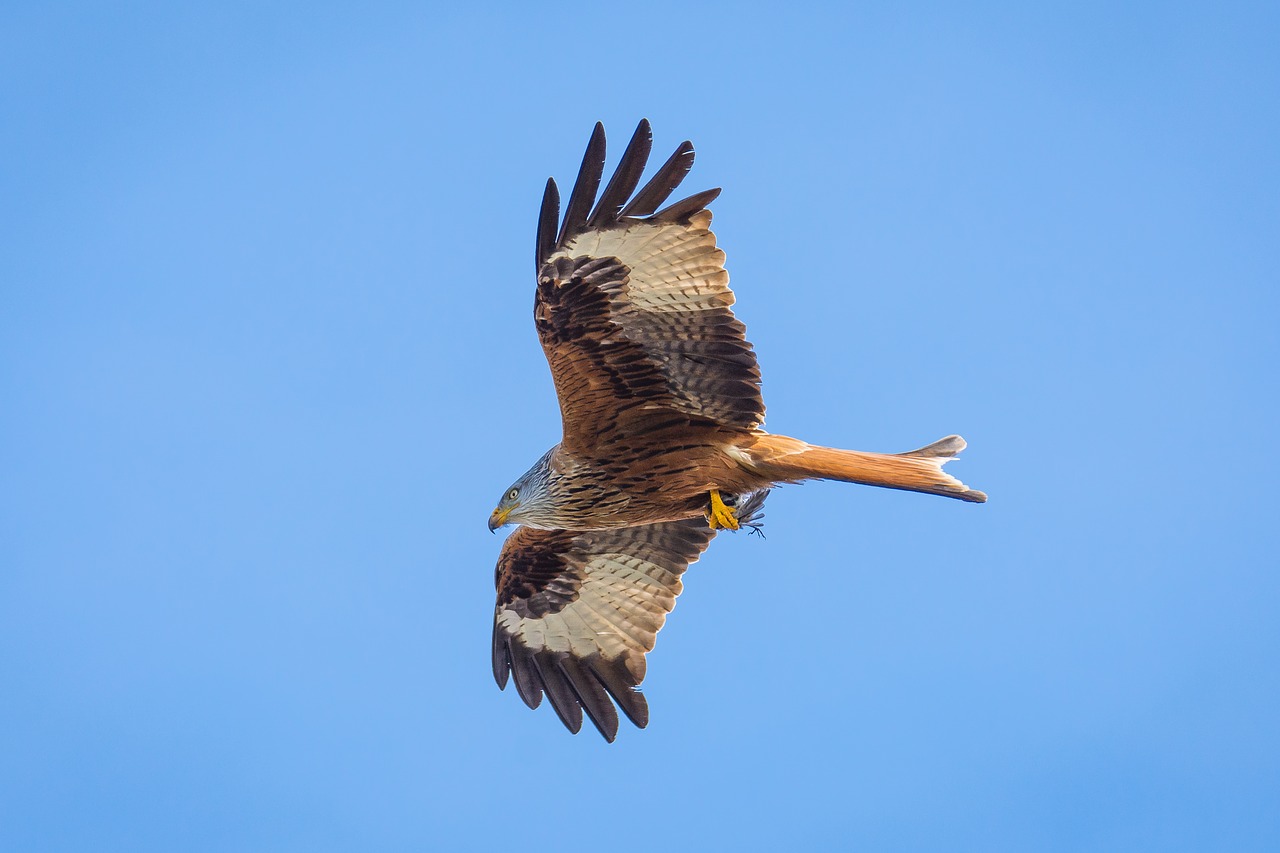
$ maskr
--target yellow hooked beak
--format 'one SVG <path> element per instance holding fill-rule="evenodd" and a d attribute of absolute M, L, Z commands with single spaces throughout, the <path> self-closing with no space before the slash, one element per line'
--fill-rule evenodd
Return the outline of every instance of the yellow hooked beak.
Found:
<path fill-rule="evenodd" d="M 505 509 L 500 507 L 494 510 L 489 519 L 488 526 L 491 532 L 496 532 L 497 529 L 505 525 L 508 517 L 514 508 L 514 505 Z"/>

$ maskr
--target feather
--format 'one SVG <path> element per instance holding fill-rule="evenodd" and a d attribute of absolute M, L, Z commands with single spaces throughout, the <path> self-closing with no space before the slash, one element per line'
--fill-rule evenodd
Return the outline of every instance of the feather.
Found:
<path fill-rule="evenodd" d="M 652 216 L 652 221 L 659 222 L 679 223 L 684 221 L 689 217 L 705 208 L 721 194 L 719 187 L 701 192 L 673 204 Z"/>
<path fill-rule="evenodd" d="M 492 663 L 494 678 L 501 690 L 505 690 L 510 671 L 510 662 L 507 649 L 507 641 L 495 618 L 495 624 L 492 639 Z"/>
<path fill-rule="evenodd" d="M 559 218 L 559 195 L 557 186 L 553 178 L 549 178 L 546 185 L 540 211 L 536 239 L 535 262 L 535 273 L 555 249 L 556 230 Z"/>
<path fill-rule="evenodd" d="M 558 246 L 563 246 L 574 237 L 584 232 L 587 226 L 587 216 L 592 206 L 602 176 L 605 157 L 605 135 L 603 125 L 597 122 L 593 131 L 565 211 L 563 222 L 556 242 Z"/>
<path fill-rule="evenodd" d="M 529 708 L 535 709 L 540 705 L 543 693 L 533 654 L 522 642 L 508 637 L 507 644 L 508 656 L 517 693 Z"/>

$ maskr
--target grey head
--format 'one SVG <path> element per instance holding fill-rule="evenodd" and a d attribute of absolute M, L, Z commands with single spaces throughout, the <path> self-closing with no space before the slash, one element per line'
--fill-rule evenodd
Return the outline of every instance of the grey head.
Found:
<path fill-rule="evenodd" d="M 550 458 L 556 448 L 552 448 L 504 492 L 488 522 L 489 530 L 494 531 L 508 524 L 528 524 L 535 527 L 555 527 L 547 522 L 553 509 L 550 488 L 551 473 Z"/>

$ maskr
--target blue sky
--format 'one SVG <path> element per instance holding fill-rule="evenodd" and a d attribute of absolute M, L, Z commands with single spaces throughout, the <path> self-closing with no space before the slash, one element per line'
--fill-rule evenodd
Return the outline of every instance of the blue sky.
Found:
<path fill-rule="evenodd" d="M 0 847 L 12 850 L 481 850 L 587 844 L 615 849 L 1135 850 L 1265 850 L 1280 847 L 1280 557 L 1274 477 L 1280 205 L 1280 18 L 1274 5 L 914 6 L 884 9 L 648 3 L 597 9 L 273 6 L 68 5 L 12 11 L 1 37 L 0 227 Z M 767 538 L 723 535 L 696 567 L 649 663 L 650 728 L 624 728 L 612 747 L 496 690 L 488 665 L 496 539 L 484 525 L 500 492 L 559 437 L 558 408 L 530 318 L 534 222 L 545 177 L 571 182 L 593 122 L 604 120 L 616 155 L 641 116 L 653 120 L 656 157 L 690 137 L 700 155 L 686 188 L 724 187 L 714 222 L 764 374 L 770 429 L 821 443 L 898 452 L 959 431 L 971 446 L 953 472 L 992 495 L 986 506 L 835 484 L 784 488 L 768 504 Z"/>

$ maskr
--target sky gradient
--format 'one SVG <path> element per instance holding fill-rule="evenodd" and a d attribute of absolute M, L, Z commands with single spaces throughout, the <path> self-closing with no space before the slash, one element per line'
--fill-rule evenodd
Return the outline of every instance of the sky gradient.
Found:
<path fill-rule="evenodd" d="M 328 6 L 28 5 L 0 33 L 0 198 L 0 848 L 7 850 L 506 850 L 592 845 L 611 849 L 1270 850 L 1280 848 L 1280 537 L 1274 479 L 1280 207 L 1280 16 L 1275 5 L 1084 4 L 1055 11 L 917 4 L 892 11 L 658 3 L 592 10 L 385 5 L 355 13 Z M 606 123 L 612 164 L 641 116 L 654 122 L 656 161 L 689 137 L 699 153 L 685 190 L 722 186 L 714 224 L 764 377 L 769 429 L 823 444 L 901 452 L 957 431 L 971 446 L 948 470 L 992 497 L 985 506 L 832 483 L 783 488 L 767 504 L 766 538 L 722 535 L 686 576 L 686 590 L 649 660 L 650 728 L 623 726 L 613 746 L 495 688 L 488 663 L 497 539 L 484 526 L 501 491 L 559 438 L 559 410 L 531 320 L 533 232 L 545 178 L 570 185 L 594 121 Z"/>

